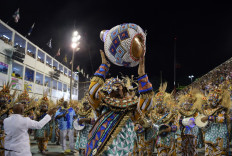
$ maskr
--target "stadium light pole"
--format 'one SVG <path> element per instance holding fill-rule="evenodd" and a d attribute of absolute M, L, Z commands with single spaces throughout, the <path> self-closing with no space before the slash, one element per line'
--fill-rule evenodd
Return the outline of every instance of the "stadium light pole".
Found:
<path fill-rule="evenodd" d="M 192 75 L 191 75 L 187 77 L 191 79 L 191 83 L 192 83 L 192 79 L 195 77 Z"/>
<path fill-rule="evenodd" d="M 78 47 L 80 43 L 79 41 L 81 37 L 76 30 L 75 32 L 74 30 L 72 37 L 72 43 L 71 45 L 73 54 L 72 52 L 71 70 L 70 83 L 70 102 L 72 99 L 72 90 L 73 84 L 72 86 L 73 72 L 74 57 L 74 53 L 79 50 L 81 49 Z"/>

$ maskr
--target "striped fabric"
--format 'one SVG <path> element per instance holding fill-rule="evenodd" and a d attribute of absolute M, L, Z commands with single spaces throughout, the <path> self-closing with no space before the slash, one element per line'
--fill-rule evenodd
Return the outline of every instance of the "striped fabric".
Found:
<path fill-rule="evenodd" d="M 109 68 L 106 64 L 101 64 L 101 65 L 97 71 L 96 71 L 94 75 L 97 76 L 101 77 L 105 79 L 106 76 L 108 72 Z"/>

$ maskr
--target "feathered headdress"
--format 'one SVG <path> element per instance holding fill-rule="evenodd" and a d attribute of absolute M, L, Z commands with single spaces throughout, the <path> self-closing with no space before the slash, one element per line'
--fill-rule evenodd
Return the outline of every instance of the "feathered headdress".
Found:
<path fill-rule="evenodd" d="M 46 106 L 48 109 L 50 102 L 50 101 L 47 96 L 47 92 L 43 92 L 43 96 L 39 101 L 39 106 L 41 107 L 42 106 Z"/>
<path fill-rule="evenodd" d="M 231 106 L 230 91 L 229 93 L 228 86 L 224 84 L 223 84 L 221 85 L 217 88 L 216 88 L 210 92 L 209 93 L 207 97 L 206 96 L 207 101 L 210 100 L 214 101 L 216 103 L 217 101 L 217 104 L 222 106 L 226 108 L 227 108 L 228 112 Z"/>
<path fill-rule="evenodd" d="M 26 89 L 20 94 L 19 94 L 15 102 L 18 103 L 18 102 L 21 103 L 29 104 L 31 101 L 31 100 L 28 93 Z"/>
<path fill-rule="evenodd" d="M 64 101 L 64 97 L 60 98 L 60 99 L 56 101 L 56 105 L 58 106 L 62 106 L 62 105 Z"/>
<path fill-rule="evenodd" d="M 200 110 L 202 106 L 202 105 L 204 102 L 203 97 L 204 97 L 201 93 L 199 89 L 194 88 L 190 88 L 189 92 L 187 94 L 181 95 L 179 96 L 179 100 L 178 104 L 180 108 L 181 107 L 186 104 L 190 104 L 194 105 L 192 107 L 192 109 L 196 109 Z"/>
<path fill-rule="evenodd" d="M 17 91 L 15 90 L 11 96 L 10 91 L 11 84 L 8 82 L 6 83 L 8 84 L 4 84 L 2 90 L 1 89 L 0 94 L 1 104 L 4 104 L 2 105 L 6 106 L 6 108 L 12 108 L 14 103 L 15 98 Z"/>
<path fill-rule="evenodd" d="M 160 84 L 159 91 L 159 92 L 155 94 L 154 99 L 153 105 L 154 107 L 156 106 L 161 105 L 168 108 L 174 108 L 176 104 L 175 100 L 172 94 L 166 92 L 167 84 L 167 82 L 164 82 L 166 83 Z"/>
<path fill-rule="evenodd" d="M 165 81 L 165 83 L 160 85 L 159 90 L 159 92 L 155 94 L 155 100 L 154 100 L 156 103 L 161 102 L 165 101 L 164 100 L 164 98 L 167 93 L 165 92 L 167 87 L 167 83 Z"/>
<path fill-rule="evenodd" d="M 124 81 L 123 81 L 117 77 L 118 78 L 112 78 L 114 77 L 107 79 L 103 86 L 102 85 L 101 91 L 105 92 L 109 94 L 113 91 L 114 88 L 113 87 L 114 84 L 122 84 L 124 87 L 125 85 Z"/>
<path fill-rule="evenodd" d="M 134 75 L 132 75 L 130 79 L 128 76 L 122 76 L 124 82 L 127 89 L 131 91 L 133 91 L 138 88 L 139 85 L 138 84 L 134 79 Z M 133 87 L 133 85 L 134 84 L 137 86 Z"/>
<path fill-rule="evenodd" d="M 7 100 L 10 100 L 11 96 L 10 95 L 10 88 L 11 86 L 9 82 L 6 83 L 8 84 L 4 84 L 2 90 L 0 92 L 0 98 L 3 98 Z"/>
<path fill-rule="evenodd" d="M 103 86 L 102 85 L 101 91 L 105 92 L 109 94 L 113 91 L 111 90 L 114 90 L 113 85 L 116 84 L 120 84 L 125 88 L 126 88 L 127 91 L 133 91 L 138 88 L 138 83 L 135 82 L 133 78 L 133 75 L 130 79 L 128 76 L 122 76 L 124 75 L 120 76 L 123 78 L 121 79 L 119 79 L 118 76 L 115 78 L 112 77 L 112 78 L 107 79 Z M 133 85 L 134 84 L 137 86 L 133 87 Z"/>

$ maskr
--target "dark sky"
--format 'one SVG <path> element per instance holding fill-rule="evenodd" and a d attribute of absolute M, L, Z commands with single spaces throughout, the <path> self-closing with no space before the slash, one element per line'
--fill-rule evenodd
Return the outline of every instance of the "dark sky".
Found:
<path fill-rule="evenodd" d="M 155 88 L 157 88 L 160 82 L 160 71 L 162 71 L 163 77 L 163 81 L 166 80 L 169 84 L 169 89 L 173 89 L 173 37 L 177 37 L 176 51 L 177 55 L 177 62 L 181 65 L 177 70 L 177 83 L 183 86 L 191 82 L 187 75 L 193 74 L 195 77 L 199 77 L 231 57 L 232 47 L 232 9 L 231 5 L 208 1 L 198 3 L 195 1 L 179 2 L 173 1 L 153 1 L 151 0 L 135 1 L 87 0 L 46 1 L 42 0 L 38 1 L 26 0 L 7 0 L 1 1 L 0 10 L 0 19 L 5 22 L 9 21 L 9 25 L 15 29 L 20 33 L 26 35 L 32 24 L 35 22 L 35 27 L 29 39 L 30 40 L 53 56 L 54 56 L 59 48 L 61 48 L 61 56 L 57 58 L 60 62 L 67 53 L 69 61 L 71 58 L 71 50 L 70 45 L 72 32 L 75 24 L 76 28 L 82 37 L 81 40 L 80 51 L 75 54 L 75 64 L 74 69 L 78 65 L 92 76 L 95 71 L 101 63 L 99 49 L 103 49 L 103 43 L 99 37 L 100 30 L 109 29 L 119 24 L 126 23 L 135 23 L 141 26 L 148 33 L 147 38 L 146 71 Z M 137 67 L 131 68 L 125 68 L 112 65 L 110 72 L 113 76 L 117 75 L 120 71 L 124 74 L 133 74 L 137 77 Z M 20 8 L 20 20 L 17 24 L 10 20 L 17 8 Z M 51 37 L 53 40 L 53 49 L 51 50 L 45 45 Z M 91 67 L 92 62 L 93 68 Z"/>

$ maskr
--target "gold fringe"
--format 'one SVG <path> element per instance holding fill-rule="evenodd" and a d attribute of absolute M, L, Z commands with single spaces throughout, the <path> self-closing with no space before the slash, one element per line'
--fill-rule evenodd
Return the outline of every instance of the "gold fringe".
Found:
<path fill-rule="evenodd" d="M 154 93 L 153 91 L 148 93 L 142 94 L 140 94 L 140 98 L 143 99 L 148 99 L 153 97 Z"/>
<path fill-rule="evenodd" d="M 178 105 L 180 110 L 182 108 L 182 104 L 185 102 L 188 102 L 193 104 L 192 109 L 191 107 L 191 111 L 195 110 L 193 109 L 202 110 L 202 105 L 203 105 L 205 101 L 202 99 L 204 99 L 204 95 L 201 93 L 199 89 L 195 88 L 190 88 L 190 91 L 185 95 L 180 95 L 179 97 L 179 101 Z"/>
<path fill-rule="evenodd" d="M 196 93 L 195 96 L 196 100 L 194 104 L 193 105 L 192 109 L 194 109 L 201 110 L 202 108 L 202 106 L 204 102 L 203 97 L 204 97 L 203 94 L 199 93 Z"/>
<path fill-rule="evenodd" d="M 99 106 L 105 106 L 109 108 L 111 110 L 116 112 L 123 111 L 123 112 L 127 110 L 131 111 L 132 110 L 136 109 L 137 105 L 138 104 L 131 105 L 125 108 L 120 108 L 114 107 L 109 104 L 103 102 L 99 104 L 101 105 Z"/>
<path fill-rule="evenodd" d="M 217 113 L 225 109 L 224 107 L 219 107 L 215 108 L 210 110 L 212 111 L 208 112 L 206 111 L 208 110 L 203 110 L 203 114 L 207 115 L 208 116 L 213 116 Z"/>
<path fill-rule="evenodd" d="M 52 109 L 52 108 L 56 107 L 56 104 L 50 99 L 49 101 L 48 110 Z"/>
<path fill-rule="evenodd" d="M 128 120 L 129 118 L 130 120 L 130 116 L 131 116 L 130 113 L 126 114 L 120 122 L 118 126 L 117 128 L 116 126 L 116 128 L 111 135 L 111 136 L 107 142 L 104 147 L 100 152 L 99 154 L 96 154 L 100 156 L 100 154 L 101 156 L 103 152 L 107 150 L 109 145 L 111 145 L 113 141 L 118 134 L 121 130 L 125 124 Z"/>
<path fill-rule="evenodd" d="M 186 111 L 182 109 L 180 109 L 179 112 L 180 114 L 187 117 L 193 116 L 199 111 L 197 109 L 193 109 L 189 111 Z"/>
<path fill-rule="evenodd" d="M 160 116 L 159 118 L 160 114 L 156 112 L 158 111 L 155 109 L 153 110 L 152 110 L 150 114 L 151 120 L 154 124 L 155 123 L 160 119 Z M 172 112 L 170 112 L 163 120 L 162 118 L 162 123 L 166 124 L 170 122 L 173 118 L 175 118 L 177 114 L 176 114 Z"/>
<path fill-rule="evenodd" d="M 9 108 L 13 108 L 14 104 L 14 100 L 16 96 L 17 90 L 14 90 L 14 91 L 11 97 L 11 101 L 9 107 Z"/>
<path fill-rule="evenodd" d="M 89 116 L 90 112 L 91 114 L 92 108 L 90 108 L 86 111 L 82 108 L 78 110 L 77 114 L 81 116 Z"/>
<path fill-rule="evenodd" d="M 104 80 L 102 78 L 95 76 L 91 79 L 91 81 L 96 82 L 97 82 L 102 85 L 103 83 L 104 85 Z"/>
<path fill-rule="evenodd" d="M 159 88 L 159 92 L 165 92 L 167 88 L 167 82 L 163 83 L 164 84 L 161 83 Z"/>
<path fill-rule="evenodd" d="M 231 106 L 230 92 L 228 90 L 224 90 L 224 91 L 222 95 L 222 100 L 221 105 L 227 109 L 227 113 L 229 113 Z"/>

